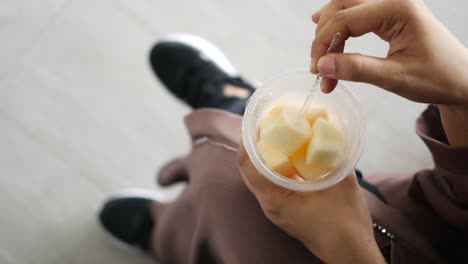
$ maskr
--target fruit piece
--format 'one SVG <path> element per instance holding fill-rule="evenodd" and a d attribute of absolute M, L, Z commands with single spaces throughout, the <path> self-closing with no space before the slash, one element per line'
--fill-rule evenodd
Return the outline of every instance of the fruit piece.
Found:
<path fill-rule="evenodd" d="M 310 106 L 306 112 L 305 117 L 309 123 L 312 128 L 316 120 L 320 117 L 321 117 L 326 120 L 330 119 L 329 118 L 329 115 L 327 111 L 323 108 L 318 106 Z"/>
<path fill-rule="evenodd" d="M 308 144 L 304 144 L 298 151 L 291 156 L 291 160 L 294 167 L 302 178 L 306 180 L 313 180 L 317 178 L 327 171 L 327 168 L 322 167 L 314 163 L 315 164 L 307 164 L 305 161 L 306 156 L 307 152 Z"/>
<path fill-rule="evenodd" d="M 295 170 L 287 156 L 281 152 L 277 150 L 263 139 L 257 143 L 257 149 L 260 155 L 264 161 L 266 165 L 276 172 L 282 175 L 287 177 L 291 177 L 295 174 Z"/>
<path fill-rule="evenodd" d="M 279 151 L 288 156 L 292 155 L 300 147 L 309 140 L 311 133 L 311 128 L 306 119 L 297 120 L 299 112 L 296 108 L 280 107 L 272 113 L 265 119 L 260 128 L 260 136 L 262 140 L 264 140 Z"/>
<path fill-rule="evenodd" d="M 260 127 L 265 127 L 277 120 L 280 116 L 282 111 L 293 112 L 300 113 L 301 107 L 297 105 L 281 104 L 282 105 L 275 106 L 266 116 L 261 122 Z M 312 127 L 318 117 L 321 117 L 327 120 L 329 119 L 329 115 L 327 111 L 323 107 L 317 106 L 310 106 L 307 110 L 304 116 L 307 121 L 308 121 L 310 126 Z"/>
<path fill-rule="evenodd" d="M 342 134 L 340 130 L 330 122 L 320 117 L 315 121 L 313 128 L 312 129 L 312 137 L 308 146 L 305 162 L 308 164 L 319 164 L 324 167 L 332 167 L 336 165 L 339 161 L 341 157 L 344 143 L 344 139 Z"/>
<path fill-rule="evenodd" d="M 260 124 L 260 127 L 263 128 L 272 124 L 278 119 L 281 113 L 281 107 L 279 106 L 275 106 L 263 119 Z"/>

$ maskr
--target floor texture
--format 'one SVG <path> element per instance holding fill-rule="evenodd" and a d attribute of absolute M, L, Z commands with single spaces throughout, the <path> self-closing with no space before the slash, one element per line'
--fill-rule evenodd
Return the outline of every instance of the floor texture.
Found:
<path fill-rule="evenodd" d="M 190 110 L 172 98 L 152 75 L 148 63 L 148 51 L 157 39 L 170 32 L 191 32 L 209 39 L 221 48 L 247 79 L 263 81 L 285 70 L 306 69 L 309 63 L 309 48 L 315 32 L 309 16 L 326 1 L 246 0 L 229 1 L 225 0 L 173 1 L 151 0 L 1 0 L 0 5 L 0 194 L 0 264 L 57 263 L 153 263 L 150 258 L 117 250 L 104 240 L 96 221 L 96 214 L 103 200 L 111 194 L 125 187 L 159 188 L 155 185 L 156 171 L 167 161 L 190 150 L 190 143 L 181 119 Z M 351 84 L 366 110 L 368 126 L 367 145 L 359 166 L 366 173 L 400 171 L 432 166 L 431 158 L 414 132 L 414 120 L 425 106 L 412 103 L 368 85 Z M 463 43 L 468 43 L 465 14 L 468 3 L 462 0 L 443 1 L 429 0 L 428 5 Z M 368 36 L 349 42 L 349 51 L 385 56 L 387 47 L 376 36 Z M 160 191 L 174 197 L 181 187 Z"/>

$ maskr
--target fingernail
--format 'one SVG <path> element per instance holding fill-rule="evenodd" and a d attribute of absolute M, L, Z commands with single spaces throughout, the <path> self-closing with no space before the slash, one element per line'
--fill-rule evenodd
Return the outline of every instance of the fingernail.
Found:
<path fill-rule="evenodd" d="M 318 66 L 319 72 L 326 75 L 335 74 L 336 70 L 335 59 L 330 57 L 322 57 L 318 62 Z"/>

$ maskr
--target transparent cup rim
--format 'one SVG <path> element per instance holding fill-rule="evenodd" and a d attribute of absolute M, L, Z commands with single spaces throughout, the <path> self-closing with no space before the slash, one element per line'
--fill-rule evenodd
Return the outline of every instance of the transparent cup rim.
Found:
<path fill-rule="evenodd" d="M 362 106 L 355 95 L 347 85 L 340 81 L 338 83 L 339 88 L 334 91 L 344 94 L 345 98 L 348 99 L 355 110 L 359 120 L 358 124 L 358 135 L 359 139 L 358 146 L 355 151 L 351 154 L 352 156 L 346 166 L 335 176 L 320 182 L 310 181 L 300 181 L 287 178 L 271 170 L 262 160 L 256 150 L 256 143 L 252 136 L 252 129 L 257 129 L 251 127 L 251 119 L 259 101 L 268 89 L 269 84 L 279 79 L 294 75 L 308 75 L 315 76 L 311 73 L 303 70 L 297 70 L 280 73 L 269 79 L 257 89 L 247 102 L 242 123 L 242 137 L 244 146 L 249 157 L 253 164 L 260 174 L 275 184 L 287 189 L 300 192 L 307 192 L 323 190 L 332 186 L 344 180 L 354 169 L 361 157 L 365 146 L 365 141 L 366 125 L 364 112 Z"/>

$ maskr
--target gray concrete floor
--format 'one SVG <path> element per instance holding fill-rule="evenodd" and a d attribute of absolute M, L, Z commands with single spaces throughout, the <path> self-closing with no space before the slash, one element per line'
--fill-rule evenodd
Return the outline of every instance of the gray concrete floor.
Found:
<path fill-rule="evenodd" d="M 204 36 L 219 46 L 247 78 L 262 81 L 284 70 L 305 69 L 309 62 L 309 47 L 315 33 L 309 16 L 326 1 L 239 0 L 235 1 L 205 0 L 196 1 L 126 0 L 113 1 L 75 0 L 1 0 L 0 5 L 0 194 L 0 264 L 42 263 L 152 263 L 150 258 L 120 251 L 106 243 L 96 222 L 96 213 L 104 198 L 124 187 L 158 188 L 154 182 L 155 174 L 160 166 L 170 159 L 189 151 L 189 141 L 181 119 L 190 110 L 173 99 L 153 77 L 147 63 L 148 50 L 158 38 L 169 32 L 190 32 Z M 366 173 L 399 171 L 432 166 L 430 157 L 419 139 L 415 136 L 413 120 L 425 106 L 412 103 L 367 85 L 351 84 L 366 109 L 368 121 L 367 146 L 359 166 Z M 464 28 L 466 0 L 440 1 L 432 0 L 427 2 L 440 19 L 466 44 L 468 36 Z M 384 56 L 387 47 L 374 36 L 350 41 L 349 50 Z M 159 190 L 173 197 L 179 189 Z"/>

